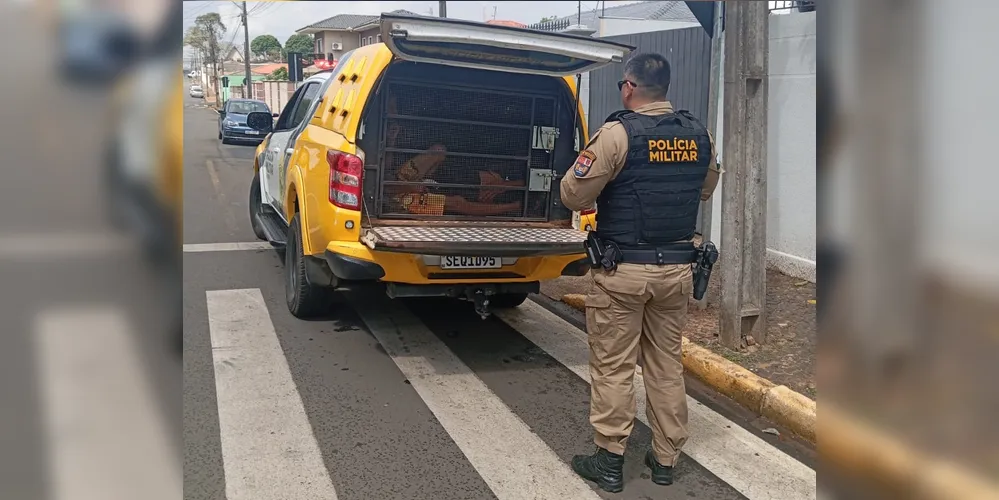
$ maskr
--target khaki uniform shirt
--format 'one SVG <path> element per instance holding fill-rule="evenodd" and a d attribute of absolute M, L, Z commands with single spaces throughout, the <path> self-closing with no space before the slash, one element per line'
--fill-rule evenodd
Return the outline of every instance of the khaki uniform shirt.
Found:
<path fill-rule="evenodd" d="M 561 180 L 561 199 L 564 205 L 571 210 L 580 211 L 594 208 L 597 197 L 609 182 L 618 176 L 625 165 L 629 144 L 629 138 L 623 125 L 616 121 L 605 124 L 594 133 L 574 165 Z M 721 172 L 716 163 L 716 150 L 713 139 L 709 133 L 711 148 L 709 168 L 702 191 L 701 200 L 705 201 L 710 198 L 718 183 Z M 646 104 L 635 109 L 637 113 L 654 116 L 673 112 L 672 106 L 668 100 Z"/>

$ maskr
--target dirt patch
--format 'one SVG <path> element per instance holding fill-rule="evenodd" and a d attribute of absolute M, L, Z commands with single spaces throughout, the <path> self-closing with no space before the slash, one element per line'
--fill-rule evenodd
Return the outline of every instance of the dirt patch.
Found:
<path fill-rule="evenodd" d="M 689 310 L 689 321 L 684 333 L 689 339 L 738 364 L 778 384 L 784 385 L 814 400 L 817 396 L 815 377 L 815 359 L 817 343 L 815 306 L 815 284 L 782 274 L 776 271 L 767 271 L 767 283 L 768 337 L 765 345 L 750 345 L 738 350 L 727 349 L 719 343 L 718 329 L 720 290 L 720 266 L 715 266 L 707 294 L 707 308 L 702 310 L 692 301 Z M 564 277 L 542 284 L 541 293 L 557 301 L 567 294 L 587 294 L 593 285 L 590 276 L 580 277 Z"/>

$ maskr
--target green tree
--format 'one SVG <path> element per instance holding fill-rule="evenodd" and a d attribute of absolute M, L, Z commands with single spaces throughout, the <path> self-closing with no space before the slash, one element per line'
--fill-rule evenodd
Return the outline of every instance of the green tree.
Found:
<path fill-rule="evenodd" d="M 211 63 L 215 83 L 214 87 L 218 89 L 218 63 L 221 58 L 220 47 L 226 28 L 218 13 L 212 12 L 197 16 L 194 25 L 189 28 L 184 37 L 184 44 L 191 46 L 200 51 L 207 62 Z M 216 104 L 220 105 L 218 92 L 216 92 Z"/>
<path fill-rule="evenodd" d="M 284 67 L 278 68 L 268 75 L 268 79 L 273 80 L 280 80 L 287 81 L 289 78 L 288 70 Z"/>
<path fill-rule="evenodd" d="M 540 23 L 544 23 L 554 21 L 560 19 L 556 16 L 546 16 L 548 17 L 544 17 L 538 22 Z"/>
<path fill-rule="evenodd" d="M 261 35 L 254 38 L 250 45 L 251 52 L 259 56 L 265 56 L 274 57 L 281 53 L 282 47 L 279 41 L 272 35 Z"/>
<path fill-rule="evenodd" d="M 284 53 L 286 57 L 288 52 L 295 52 L 305 54 L 312 54 L 315 50 L 315 44 L 311 34 L 298 33 L 289 37 L 285 43 L 284 48 Z M 306 58 L 310 60 L 312 58 Z"/>

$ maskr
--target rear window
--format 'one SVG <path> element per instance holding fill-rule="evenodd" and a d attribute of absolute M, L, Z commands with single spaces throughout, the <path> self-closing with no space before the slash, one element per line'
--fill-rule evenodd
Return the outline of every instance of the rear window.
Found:
<path fill-rule="evenodd" d="M 248 114 L 252 112 L 269 112 L 268 107 L 263 102 L 241 101 L 231 101 L 228 110 L 230 113 L 243 114 Z"/>

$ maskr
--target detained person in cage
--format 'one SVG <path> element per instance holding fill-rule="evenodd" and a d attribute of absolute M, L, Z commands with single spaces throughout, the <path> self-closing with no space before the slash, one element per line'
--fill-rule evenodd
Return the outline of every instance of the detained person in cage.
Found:
<path fill-rule="evenodd" d="M 388 167 L 394 174 L 395 180 L 410 184 L 386 186 L 386 193 L 398 207 L 411 214 L 426 215 L 438 215 L 451 214 L 475 216 L 496 216 L 519 211 L 523 205 L 520 199 L 507 202 L 496 200 L 509 191 L 508 187 L 522 187 L 525 183 L 520 180 L 507 180 L 497 172 L 490 170 L 471 171 L 459 170 L 453 178 L 441 179 L 442 184 L 467 184 L 479 192 L 473 202 L 464 196 L 453 194 L 437 194 L 430 192 L 429 188 L 438 182 L 433 178 L 447 159 L 447 148 L 439 143 L 430 146 L 427 150 L 404 161 L 401 153 L 388 153 L 387 158 Z M 405 135 L 403 127 L 398 123 L 390 123 L 387 141 L 388 147 L 399 147 L 401 137 Z M 397 102 L 393 95 L 388 99 L 388 114 L 397 114 Z M 476 188 L 475 186 L 498 186 L 495 188 Z"/>

